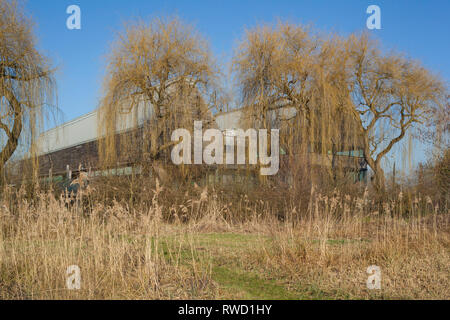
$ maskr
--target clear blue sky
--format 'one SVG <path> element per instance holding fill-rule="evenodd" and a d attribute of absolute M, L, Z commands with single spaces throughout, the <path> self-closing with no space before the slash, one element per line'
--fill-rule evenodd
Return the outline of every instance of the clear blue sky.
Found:
<path fill-rule="evenodd" d="M 64 116 L 64 122 L 96 109 L 101 92 L 101 84 L 105 66 L 104 57 L 114 36 L 114 32 L 121 29 L 123 23 L 137 17 L 148 19 L 157 16 L 177 15 L 186 21 L 194 24 L 197 28 L 210 42 L 214 53 L 225 61 L 230 59 L 237 40 L 241 38 L 245 29 L 261 22 L 274 22 L 279 18 L 310 25 L 325 32 L 332 31 L 345 34 L 366 29 L 367 7 L 373 3 L 381 8 L 381 30 L 372 30 L 386 48 L 393 48 L 421 61 L 426 66 L 443 77 L 446 81 L 450 81 L 450 0 L 392 0 L 388 1 L 374 0 L 280 0 L 276 1 L 258 0 L 208 0 L 174 0 L 170 1 L 150 0 L 27 0 L 25 7 L 28 14 L 32 16 L 37 26 L 36 32 L 41 50 L 52 59 L 58 70 L 57 76 L 58 86 L 58 105 Z M 66 8 L 73 4 L 80 6 L 82 15 L 82 30 L 67 30 L 66 25 L 67 17 Z M 422 156 L 418 154 L 414 158 L 421 160 Z"/>

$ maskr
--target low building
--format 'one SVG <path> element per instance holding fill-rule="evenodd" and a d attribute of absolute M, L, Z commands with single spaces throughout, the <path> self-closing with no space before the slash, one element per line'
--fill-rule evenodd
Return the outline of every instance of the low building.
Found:
<path fill-rule="evenodd" d="M 99 131 L 97 110 L 44 132 L 38 139 L 38 150 L 39 174 L 42 178 L 51 176 L 54 178 L 66 176 L 76 176 L 79 171 L 87 171 L 91 176 L 106 175 L 127 175 L 141 172 L 140 161 L 142 156 L 139 152 L 125 157 L 119 158 L 116 167 L 105 170 L 99 165 L 98 140 L 102 135 Z M 308 156 L 313 165 L 331 167 L 335 164 L 336 158 L 346 170 L 354 173 L 356 181 L 364 181 L 367 167 L 362 150 L 337 151 L 333 156 L 330 150 L 328 154 L 318 154 L 311 151 Z M 214 126 L 224 132 L 225 151 L 230 147 L 231 143 L 230 139 L 227 135 L 228 132 L 241 128 L 243 112 L 240 108 L 226 112 L 222 112 L 214 115 Z M 142 124 L 151 119 L 153 113 L 143 111 L 138 109 L 137 116 L 123 115 L 122 126 L 116 130 L 119 136 L 135 132 L 139 133 Z M 219 165 L 209 168 L 208 180 L 225 182 L 231 179 L 235 180 L 239 175 L 230 170 L 236 170 L 236 166 L 220 166 L 222 172 L 218 173 Z M 281 145 L 280 158 L 286 157 L 288 152 L 285 147 Z M 306 155 L 297 155 L 301 158 Z M 283 165 L 282 158 L 280 162 Z M 210 174 L 212 169 L 214 173 Z"/>

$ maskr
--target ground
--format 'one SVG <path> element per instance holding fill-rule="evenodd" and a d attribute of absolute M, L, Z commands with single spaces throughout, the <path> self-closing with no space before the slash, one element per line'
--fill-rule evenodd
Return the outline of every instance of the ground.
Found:
<path fill-rule="evenodd" d="M 32 204 L 23 200 L 12 213 L 6 204 L 0 205 L 0 299 L 294 299 L 450 299 L 449 283 L 450 265 L 449 215 L 435 212 L 425 213 L 421 211 L 407 216 L 370 212 L 350 206 L 350 200 L 340 199 L 344 211 L 338 212 L 329 205 L 321 207 L 318 201 L 317 210 L 282 221 L 256 207 L 248 210 L 246 221 L 233 221 L 225 219 L 227 206 L 211 200 L 190 201 L 191 207 L 181 207 L 179 213 L 188 212 L 195 218 L 185 223 L 175 219 L 169 222 L 162 218 L 163 207 L 154 199 L 153 204 L 144 211 L 134 210 L 118 203 L 107 207 L 98 203 L 85 213 L 66 206 L 63 200 L 44 196 Z M 373 264 L 381 268 L 381 290 L 368 290 L 367 285 L 367 268 Z M 81 273 L 81 290 L 67 290 L 67 268 L 73 265 L 79 266 Z"/>

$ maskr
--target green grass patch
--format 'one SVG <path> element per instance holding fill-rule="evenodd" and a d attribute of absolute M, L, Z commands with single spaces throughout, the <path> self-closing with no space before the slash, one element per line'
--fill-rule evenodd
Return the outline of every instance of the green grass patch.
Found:
<path fill-rule="evenodd" d="M 267 280 L 260 277 L 256 274 L 251 272 L 247 272 L 240 270 L 236 270 L 223 266 L 214 266 L 212 276 L 214 281 L 218 284 L 221 290 L 225 291 L 225 295 L 230 295 L 237 298 L 253 300 L 257 299 L 266 300 L 296 300 L 305 299 L 306 297 L 296 292 L 288 291 L 286 287 L 281 284 L 279 284 L 274 280 Z"/>

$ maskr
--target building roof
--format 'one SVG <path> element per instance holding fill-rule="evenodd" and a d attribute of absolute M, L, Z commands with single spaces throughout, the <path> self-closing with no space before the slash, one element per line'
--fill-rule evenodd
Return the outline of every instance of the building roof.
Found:
<path fill-rule="evenodd" d="M 95 110 L 42 133 L 38 139 L 39 153 L 41 155 L 50 153 L 65 149 L 97 140 L 99 135 L 98 128 L 98 111 Z M 217 125 L 220 130 L 235 129 L 240 127 L 239 123 L 242 115 L 242 110 L 236 109 L 229 112 L 223 112 L 215 116 L 215 120 Z M 139 105 L 138 110 L 138 115 L 120 115 L 126 118 L 122 123 L 126 123 L 121 127 L 117 127 L 117 132 L 121 132 L 126 131 L 140 124 L 144 121 L 151 118 L 152 112 L 144 112 L 143 109 L 149 109 Z"/>

